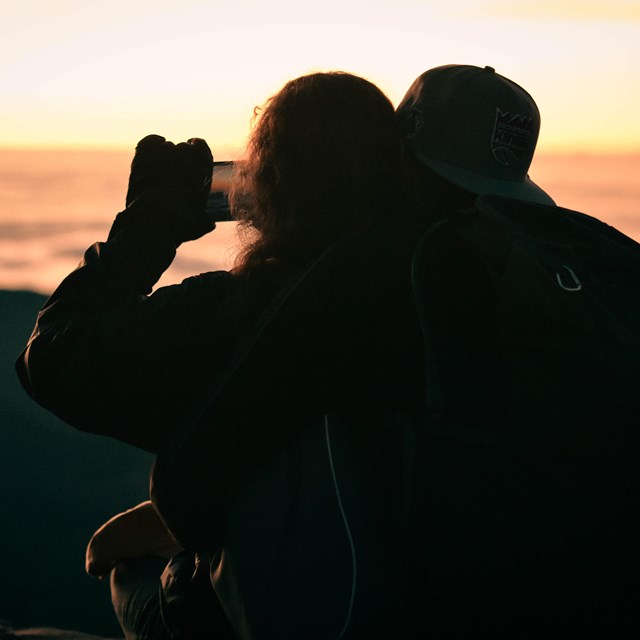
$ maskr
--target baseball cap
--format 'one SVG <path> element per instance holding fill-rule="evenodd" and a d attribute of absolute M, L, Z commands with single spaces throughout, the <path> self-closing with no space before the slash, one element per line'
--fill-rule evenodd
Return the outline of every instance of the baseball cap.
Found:
<path fill-rule="evenodd" d="M 534 100 L 522 87 L 497 73 L 489 66 L 482 68 L 469 65 L 445 65 L 428 70 L 415 80 L 397 109 L 397 113 L 404 127 L 406 143 L 420 161 L 439 175 L 462 188 L 480 195 L 499 195 L 546 204 L 554 204 L 553 200 L 527 176 L 536 146 L 540 127 L 540 114 Z"/>

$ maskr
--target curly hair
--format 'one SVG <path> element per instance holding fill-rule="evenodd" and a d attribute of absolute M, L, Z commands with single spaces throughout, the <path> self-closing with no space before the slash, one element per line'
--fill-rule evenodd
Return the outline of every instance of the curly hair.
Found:
<path fill-rule="evenodd" d="M 391 102 L 375 85 L 360 77 L 343 72 L 312 73 L 290 81 L 260 109 L 256 109 L 254 123 L 244 159 L 238 163 L 230 195 L 231 208 L 239 222 L 245 244 L 236 261 L 234 272 L 249 275 L 268 264 L 283 273 L 295 271 L 346 233 L 367 228 L 380 220 L 397 215 L 401 159 L 401 142 Z"/>

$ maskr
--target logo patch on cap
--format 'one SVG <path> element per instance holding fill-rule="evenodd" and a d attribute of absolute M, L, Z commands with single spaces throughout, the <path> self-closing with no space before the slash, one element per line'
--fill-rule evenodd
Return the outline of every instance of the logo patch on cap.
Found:
<path fill-rule="evenodd" d="M 532 127 L 533 120 L 531 116 L 519 115 L 513 115 L 509 112 L 504 112 L 497 108 L 495 121 L 491 144 L 492 155 L 502 165 L 508 166 L 519 162 L 524 154 L 528 160 L 533 136 Z"/>

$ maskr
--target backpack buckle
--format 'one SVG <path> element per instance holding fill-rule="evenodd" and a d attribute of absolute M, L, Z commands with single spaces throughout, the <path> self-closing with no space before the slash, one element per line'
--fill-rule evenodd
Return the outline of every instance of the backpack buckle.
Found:
<path fill-rule="evenodd" d="M 561 288 L 567 291 L 572 292 L 580 291 L 582 289 L 582 285 L 575 273 L 570 267 L 566 265 L 562 265 L 562 268 L 566 270 L 569 274 L 573 283 L 568 285 L 564 284 L 560 273 L 556 271 L 556 278 L 558 283 Z"/>

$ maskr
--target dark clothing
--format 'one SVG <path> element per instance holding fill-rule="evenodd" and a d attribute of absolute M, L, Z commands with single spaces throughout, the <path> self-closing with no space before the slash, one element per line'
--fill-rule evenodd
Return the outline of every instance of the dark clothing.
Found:
<path fill-rule="evenodd" d="M 566 282 L 555 271 L 540 267 L 542 288 L 531 271 L 514 269 L 524 241 L 490 259 L 483 256 L 510 235 L 493 234 L 476 244 L 461 241 L 462 234 L 422 245 L 425 260 L 413 265 L 414 250 L 423 230 L 400 226 L 345 239 L 325 254 L 282 299 L 216 394 L 198 410 L 179 441 L 170 441 L 159 451 L 151 497 L 183 541 L 196 546 L 221 539 L 224 551 L 230 550 L 232 579 L 251 584 L 228 598 L 235 605 L 265 603 L 251 591 L 260 584 L 246 580 L 253 567 L 272 577 L 264 567 L 272 557 L 259 557 L 265 524 L 286 523 L 286 516 L 271 508 L 260 518 L 265 504 L 287 509 L 282 490 L 270 498 L 268 473 L 235 503 L 229 488 L 242 485 L 250 475 L 304 423 L 295 410 L 336 408 L 338 433 L 365 433 L 368 446 L 387 444 L 384 456 L 365 454 L 382 481 L 363 474 L 372 493 L 359 495 L 360 518 L 370 505 L 396 523 L 403 515 L 392 507 L 407 496 L 411 503 L 410 537 L 386 537 L 377 526 L 369 526 L 369 540 L 386 550 L 403 546 L 406 556 L 378 553 L 378 564 L 362 563 L 379 571 L 364 587 L 375 584 L 388 599 L 407 586 L 407 579 L 392 569 L 408 562 L 408 614 L 398 609 L 396 621 L 411 620 L 417 637 L 473 637 L 487 633 L 503 638 L 585 634 L 592 629 L 617 633 L 634 617 L 638 599 L 636 546 L 637 478 L 630 453 L 616 458 L 623 472 L 610 468 L 602 485 L 583 486 L 585 477 L 597 477 L 597 454 L 611 434 L 610 424 L 601 413 L 590 416 L 595 432 L 580 418 L 591 398 L 591 387 L 575 382 L 602 374 L 593 363 L 574 358 L 569 337 L 581 339 L 569 317 Z M 438 342 L 423 363 L 432 366 L 437 353 L 451 379 L 444 389 L 453 400 L 451 410 L 420 421 L 420 390 L 425 379 L 419 367 L 425 349 L 416 335 L 416 311 L 427 316 L 425 330 L 450 339 Z M 380 428 L 386 411 L 406 411 L 417 433 L 410 495 L 397 488 L 403 469 L 394 440 Z M 569 215 L 555 208 L 500 202 L 514 213 L 530 213 L 534 221 L 548 218 L 562 226 Z M 233 432 L 237 438 L 236 465 L 229 468 L 216 446 L 218 434 Z M 282 554 L 284 568 L 273 572 L 279 579 L 287 573 L 300 541 L 297 530 Z M 376 637 L 366 625 L 382 610 L 365 600 L 362 637 Z M 455 223 L 484 225 L 479 210 L 456 215 Z M 254 389 L 253 403 L 237 411 L 237 400 L 246 388 Z M 231 504 L 232 513 L 226 532 L 215 517 Z M 416 276 L 422 304 L 412 305 L 412 276 Z M 628 442 L 635 442 L 637 408 L 628 426 Z M 553 371 L 546 370 L 553 359 L 538 344 L 550 345 L 558 359 Z M 522 410 L 518 394 L 533 400 L 530 414 Z M 502 260 L 516 272 L 506 287 Z M 537 365 L 509 347 L 514 339 Z M 347 445 L 346 451 L 358 461 L 364 449 Z M 631 302 L 624 317 L 637 330 Z M 256 606 L 249 617 L 249 625 L 265 613 Z M 299 525 L 303 511 L 297 504 L 291 522 Z M 214 582 L 223 599 L 227 585 L 218 582 L 214 565 Z M 557 396 L 570 413 L 554 412 Z M 319 545 L 303 556 L 311 559 L 323 552 Z M 287 541 L 285 526 L 272 538 Z M 563 380 L 562 366 L 578 372 Z M 240 534 L 233 516 L 242 509 Z M 607 494 L 619 477 L 624 483 Z M 335 592 L 345 585 L 336 578 Z M 242 637 L 253 637 L 251 626 Z M 606 403 L 618 396 L 608 392 Z"/>
<path fill-rule="evenodd" d="M 17 364 L 17 373 L 25 389 L 36 401 L 69 424 L 85 431 L 107 435 L 152 452 L 228 363 L 239 339 L 253 322 L 260 306 L 245 304 L 242 279 L 225 272 L 206 273 L 146 296 L 172 261 L 178 245 L 171 219 L 182 212 L 180 199 L 171 191 L 161 190 L 135 202 L 116 217 L 106 242 L 90 246 L 78 268 L 63 280 L 39 314 L 32 337 Z M 267 299 L 284 283 L 283 277 L 264 278 Z"/>
<path fill-rule="evenodd" d="M 413 251 L 422 234 L 421 227 L 395 225 L 344 238 L 310 266 L 297 283 L 285 290 L 266 311 L 255 331 L 248 335 L 217 391 L 204 399 L 164 443 L 154 473 L 154 493 L 162 514 L 162 480 L 166 480 L 165 495 L 182 495 L 181 513 L 172 519 L 173 510 L 163 513 L 177 538 L 186 546 L 198 549 L 213 542 L 220 531 L 213 531 L 210 524 L 219 520 L 212 515 L 228 508 L 235 491 L 245 483 L 252 472 L 282 450 L 303 425 L 328 413 L 377 415 L 389 411 L 412 412 L 422 403 L 424 384 L 424 356 L 421 332 L 413 298 L 411 275 Z M 195 488 L 206 486 L 206 507 Z"/>
<path fill-rule="evenodd" d="M 40 313 L 30 342 L 16 364 L 23 387 L 36 401 L 75 428 L 116 438 L 153 452 L 204 394 L 207 400 L 242 344 L 250 344 L 260 325 L 256 323 L 257 312 L 248 312 L 241 299 L 244 291 L 242 279 L 227 272 L 213 272 L 190 278 L 178 285 L 161 288 L 149 297 L 138 293 L 139 269 L 160 274 L 148 265 L 155 261 L 166 265 L 174 251 L 168 244 L 165 253 L 143 242 L 125 248 L 101 242 L 88 249 L 80 266 L 62 282 Z M 285 394 L 293 410 L 303 410 L 310 394 L 321 401 L 320 410 L 331 410 L 341 403 L 352 403 L 355 393 L 375 397 L 404 394 L 402 382 L 412 379 L 405 368 L 409 359 L 414 373 L 422 358 L 417 319 L 413 313 L 410 280 L 412 247 L 420 236 L 414 229 L 390 227 L 347 237 L 321 259 L 330 269 L 321 271 L 323 288 L 340 304 L 324 309 L 326 330 L 305 353 L 293 352 L 291 362 L 274 362 L 274 374 L 270 378 L 269 393 Z M 218 447 L 223 465 L 247 448 L 260 447 L 242 435 L 220 431 Z M 269 403 L 268 393 L 261 390 L 261 379 L 227 396 L 232 406 L 250 398 L 257 413 L 261 402 Z M 279 368 L 302 372 L 300 396 L 278 386 Z M 290 320 L 304 331 L 304 310 Z M 287 333 L 278 337 L 286 348 Z M 353 273 L 345 273 L 345 264 L 353 267 Z M 413 318 L 407 329 L 406 315 Z M 311 304 L 309 314 L 318 312 Z"/>
<path fill-rule="evenodd" d="M 412 422 L 401 417 L 420 415 L 424 386 L 424 355 L 412 287 L 412 254 L 424 231 L 420 225 L 396 225 L 345 238 L 325 253 L 267 309 L 254 336 L 246 341 L 220 387 L 161 447 L 153 479 L 153 499 L 175 535 L 188 547 L 223 549 L 212 563 L 212 582 L 240 637 L 297 637 L 296 631 L 309 638 L 338 637 L 342 624 L 349 624 L 349 637 L 373 637 L 384 630 L 388 637 L 400 637 L 406 611 L 410 548 L 406 543 L 410 492 Z M 356 591 L 352 606 L 348 606 L 351 584 Z M 328 421 L 326 434 L 321 425 L 323 413 Z M 237 401 L 247 395 L 251 402 Z"/>
<path fill-rule="evenodd" d="M 35 400 L 69 424 L 82 430 L 107 435 L 153 452 L 162 440 L 229 361 L 240 335 L 248 329 L 249 318 L 240 313 L 235 299 L 239 279 L 226 272 L 213 272 L 187 279 L 181 285 L 164 287 L 150 296 L 139 295 L 130 284 L 117 251 L 106 242 L 88 248 L 81 266 L 64 280 L 41 311 L 31 340 L 17 364 L 19 379 Z"/>
<path fill-rule="evenodd" d="M 262 315 L 241 302 L 245 291 L 243 279 L 226 272 L 204 274 L 146 296 L 140 293 L 174 254 L 169 243 L 163 252 L 158 243 L 96 244 L 88 250 L 80 267 L 63 281 L 38 317 L 37 327 L 17 366 L 21 381 L 35 400 L 81 430 L 108 435 L 151 451 L 178 452 L 178 470 L 166 476 L 178 493 L 188 486 L 180 501 L 190 516 L 179 522 L 168 519 L 173 532 L 190 551 L 215 550 L 225 542 L 226 517 L 235 499 L 255 474 L 284 452 L 299 448 L 304 428 L 326 413 L 355 416 L 358 424 L 351 441 L 361 444 L 359 458 L 367 476 L 340 479 L 345 501 L 362 493 L 363 477 L 371 479 L 380 498 L 359 522 L 348 516 L 358 544 L 358 595 L 365 609 L 373 601 L 382 604 L 376 627 L 398 629 L 391 615 L 403 591 L 397 587 L 406 572 L 406 548 L 397 542 L 397 527 L 403 527 L 402 468 L 396 463 L 403 450 L 400 441 L 391 454 L 389 442 L 382 437 L 368 443 L 368 431 L 386 432 L 388 412 L 418 405 L 422 396 L 423 348 L 411 287 L 412 253 L 422 233 L 422 225 L 390 225 L 344 238 L 311 265 L 303 288 L 288 284 Z M 307 566 L 288 565 L 296 571 L 282 575 L 283 587 L 296 589 L 289 576 L 311 585 L 311 593 L 338 590 L 332 574 L 322 581 L 314 571 L 323 556 L 315 556 Z M 179 447 L 194 416 L 204 408 L 209 412 L 204 447 L 190 453 L 183 468 L 185 450 Z M 283 355 L 273 360 L 270 372 L 251 369 L 257 341 L 264 348 Z M 295 510 L 310 506 L 287 483 L 288 503 Z M 269 316 L 279 313 L 276 333 L 263 334 Z M 192 517 L 206 513 L 207 527 L 202 532 Z M 236 540 L 247 534 L 242 523 L 231 528 Z M 290 556 L 294 563 L 303 556 L 293 547 Z M 208 471 L 191 483 L 201 470 L 202 455 Z M 144 596 L 139 613 L 153 605 Z M 280 549 L 289 552 L 286 540 L 277 539 Z M 240 548 L 239 562 L 252 558 Z M 129 626 L 137 626 L 129 608 Z M 295 533 L 285 521 L 284 532 Z M 308 530 L 316 533 L 312 519 Z M 295 519 L 297 511 L 284 515 Z"/>
<path fill-rule="evenodd" d="M 394 622 L 407 620 L 420 631 L 408 637 L 472 637 L 490 632 L 496 637 L 529 637 L 613 627 L 633 612 L 637 589 L 613 588 L 632 544 L 624 542 L 609 569 L 585 560 L 570 566 L 549 551 L 557 540 L 552 521 L 541 518 L 543 535 L 535 514 L 546 514 L 546 500 L 539 500 L 539 511 L 529 509 L 528 494 L 538 488 L 493 432 L 493 416 L 477 425 L 474 379 L 484 377 L 482 389 L 499 383 L 499 367 L 483 368 L 486 350 L 495 356 L 494 337 L 478 351 L 480 366 L 468 366 L 471 350 L 453 338 L 441 357 L 469 370 L 451 375 L 462 399 L 455 407 L 470 424 L 424 419 L 425 351 L 419 315 L 429 310 L 429 300 L 415 304 L 413 257 L 427 225 L 406 223 L 384 226 L 343 238 L 282 291 L 261 315 L 241 312 L 242 280 L 228 273 L 207 274 L 144 297 L 133 285 L 139 257 L 145 272 L 155 272 L 148 264 L 167 257 L 156 248 L 98 245 L 87 252 L 84 265 L 64 281 L 39 318 L 34 337 L 17 366 L 24 384 L 39 402 L 79 428 L 104 433 L 159 453 L 151 486 L 154 503 L 176 537 L 191 551 L 211 550 L 211 580 L 228 603 L 241 609 L 245 595 L 258 604 L 274 583 L 300 597 L 299 581 L 313 590 L 348 593 L 344 581 L 320 580 L 312 562 L 327 566 L 340 555 L 339 570 L 348 567 L 354 547 L 360 577 L 348 637 L 375 637 L 376 628 L 395 638 Z M 357 468 L 355 476 L 338 478 L 353 544 L 306 554 L 308 540 L 323 533 L 329 506 L 307 514 L 308 506 L 324 505 L 320 499 L 305 500 L 304 474 L 309 468 L 306 438 L 324 416 L 331 416 L 333 442 L 345 444 L 333 461 L 338 470 Z M 473 252 L 448 251 L 457 278 L 439 282 L 445 309 L 459 309 L 460 321 L 493 330 L 496 301 L 468 284 L 486 277 Z M 415 428 L 415 443 L 407 448 L 396 423 Z M 256 629 L 243 628 L 242 611 L 235 621 L 246 638 Z M 406 499 L 410 513 L 409 532 L 402 529 Z M 270 538 L 282 546 L 274 550 L 259 546 Z M 252 580 L 254 567 L 258 577 L 243 594 L 241 581 Z M 548 466 L 544 457 L 531 466 L 536 473 Z M 265 627 L 275 621 L 257 607 Z M 296 574 L 300 557 L 313 561 Z M 310 596 L 295 611 L 302 616 L 304 603 L 322 601 Z M 520 422 L 515 418 L 510 427 L 519 435 Z M 310 539 L 300 538 L 301 522 Z M 361 478 L 371 493 L 359 491 Z M 572 523 L 572 508 L 562 522 Z M 570 525 L 572 535 L 583 531 Z"/>

